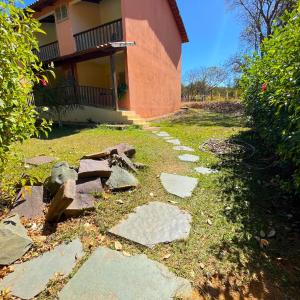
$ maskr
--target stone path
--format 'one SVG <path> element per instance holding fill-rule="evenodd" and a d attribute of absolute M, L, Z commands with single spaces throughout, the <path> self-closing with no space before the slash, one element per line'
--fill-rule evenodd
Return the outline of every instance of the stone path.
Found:
<path fill-rule="evenodd" d="M 191 148 L 186 146 L 174 146 L 173 149 L 177 151 L 183 151 L 194 152 L 194 149 Z"/>
<path fill-rule="evenodd" d="M 164 300 L 177 298 L 184 299 L 191 299 L 192 293 L 191 285 L 188 280 L 176 276 L 167 269 L 164 265 L 149 259 L 144 255 L 137 255 L 130 257 L 125 256 L 119 252 L 103 247 L 99 247 L 91 256 L 78 271 L 75 275 L 66 285 L 59 294 L 58 297 L 60 300 L 79 299 L 77 300 L 96 299 L 137 300 Z"/>
<path fill-rule="evenodd" d="M 186 162 L 195 162 L 199 161 L 199 156 L 188 154 L 182 154 L 184 155 L 180 155 L 178 156 L 179 160 Z"/>
<path fill-rule="evenodd" d="M 13 295 L 22 299 L 31 299 L 37 295 L 45 289 L 50 279 L 57 273 L 62 274 L 64 278 L 69 275 L 75 265 L 77 260 L 83 257 L 84 253 L 82 249 L 82 245 L 79 239 L 77 239 L 68 244 L 62 244 L 38 257 L 21 264 L 14 265 L 14 272 L 6 276 L 0 283 L 0 290 L 7 288 L 9 288 Z"/>
<path fill-rule="evenodd" d="M 113 234 L 143 245 L 152 249 L 157 243 L 168 243 L 176 240 L 185 239 L 188 237 L 190 230 L 190 223 L 192 219 L 191 215 L 177 208 L 176 206 L 160 202 L 151 202 L 151 203 L 138 207 L 135 212 L 131 214 L 114 227 L 108 231 Z"/>
<path fill-rule="evenodd" d="M 206 175 L 208 174 L 212 174 L 219 173 L 217 172 L 219 171 L 215 170 L 209 168 L 203 167 L 197 167 L 194 169 L 197 173 Z"/>

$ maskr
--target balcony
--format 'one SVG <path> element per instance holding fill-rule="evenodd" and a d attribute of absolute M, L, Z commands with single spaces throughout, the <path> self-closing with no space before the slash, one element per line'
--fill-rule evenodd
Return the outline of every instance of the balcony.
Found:
<path fill-rule="evenodd" d="M 76 45 L 76 51 L 79 52 L 91 48 L 95 48 L 100 45 L 106 44 L 110 42 L 115 42 L 122 41 L 123 37 L 122 19 L 120 19 L 115 21 L 107 23 L 91 29 L 75 34 L 74 37 Z"/>
<path fill-rule="evenodd" d="M 41 61 L 50 61 L 60 56 L 59 50 L 59 46 L 57 41 L 51 43 L 41 46 L 40 45 L 39 51 L 35 49 L 35 50 L 32 51 L 38 56 Z"/>

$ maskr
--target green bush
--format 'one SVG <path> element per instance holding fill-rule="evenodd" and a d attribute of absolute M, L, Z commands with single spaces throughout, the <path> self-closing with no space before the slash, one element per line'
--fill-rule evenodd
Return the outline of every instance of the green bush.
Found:
<path fill-rule="evenodd" d="M 38 49 L 38 43 L 36 37 L 36 33 L 43 32 L 38 21 L 32 18 L 33 10 L 17 8 L 12 1 L 9 2 L 0 2 L 0 102 L 0 174 L 3 167 L 11 146 L 15 141 L 22 141 L 39 133 L 35 125 L 38 114 L 32 102 L 32 96 L 31 96 L 33 85 L 41 80 L 46 80 L 45 76 L 41 75 L 43 71 L 42 65 L 39 61 L 38 57 L 32 53 L 32 49 Z M 43 120 L 40 125 L 40 129 L 45 129 L 46 122 Z"/>
<path fill-rule="evenodd" d="M 300 183 L 300 6 L 299 9 L 284 17 L 285 26 L 282 28 L 276 28 L 274 34 L 264 42 L 261 48 L 261 55 L 256 54 L 251 58 L 248 59 L 241 82 L 243 93 L 243 99 L 246 111 L 253 126 L 264 140 L 267 146 L 272 148 L 276 153 L 283 163 L 288 164 L 292 175 L 291 180 L 286 180 L 285 187 L 294 190 L 299 191 Z"/>

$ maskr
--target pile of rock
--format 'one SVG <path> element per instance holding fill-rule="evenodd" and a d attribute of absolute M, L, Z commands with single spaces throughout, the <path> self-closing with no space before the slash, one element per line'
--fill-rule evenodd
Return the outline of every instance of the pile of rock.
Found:
<path fill-rule="evenodd" d="M 26 218 L 30 218 L 43 216 L 46 209 L 46 221 L 51 223 L 59 221 L 63 215 L 67 217 L 74 217 L 78 216 L 85 211 L 94 209 L 97 200 L 105 190 L 117 191 L 135 188 L 140 184 L 132 173 L 136 173 L 143 165 L 132 163 L 131 158 L 135 155 L 136 151 L 134 147 L 123 143 L 106 149 L 97 153 L 86 155 L 81 159 L 78 169 L 70 167 L 67 162 L 57 162 L 52 169 L 51 175 L 45 182 L 43 186 L 24 187 L 20 194 L 11 213 L 16 213 Z M 47 198 L 50 203 L 47 211 Z"/>

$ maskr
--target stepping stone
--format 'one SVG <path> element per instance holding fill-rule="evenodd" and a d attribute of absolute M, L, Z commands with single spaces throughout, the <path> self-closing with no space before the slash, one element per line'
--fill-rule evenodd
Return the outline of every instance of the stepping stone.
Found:
<path fill-rule="evenodd" d="M 92 299 L 137 300 L 169 300 L 177 298 L 184 299 L 192 299 L 192 288 L 189 281 L 170 272 L 167 267 L 155 261 L 148 259 L 145 254 L 128 257 L 119 252 L 103 247 L 99 247 L 83 265 L 74 276 L 66 285 L 58 295 L 59 300 L 64 300 L 75 299 L 79 300 Z"/>
<path fill-rule="evenodd" d="M 186 146 L 174 146 L 173 149 L 177 151 L 187 151 L 194 152 L 194 149 L 191 148 Z"/>
<path fill-rule="evenodd" d="M 11 211 L 14 215 L 16 212 L 19 216 L 24 217 L 28 219 L 36 217 L 40 217 L 44 215 L 44 210 L 46 205 L 44 201 L 43 200 L 43 186 L 26 186 L 21 189 L 21 190 L 17 197 L 16 201 Z"/>
<path fill-rule="evenodd" d="M 167 137 L 163 137 L 164 140 L 174 139 L 174 137 L 169 136 Z"/>
<path fill-rule="evenodd" d="M 94 193 L 101 194 L 103 191 L 102 183 L 100 178 L 95 179 L 93 178 L 88 178 L 86 179 L 82 179 L 77 182 L 76 189 L 76 196 L 73 202 L 65 209 L 64 214 L 65 216 L 70 217 L 76 217 L 83 213 L 84 212 L 89 210 L 93 210 L 95 207 L 96 197 L 95 199 Z"/>
<path fill-rule="evenodd" d="M 21 224 L 19 216 L 17 214 L 1 221 L 0 226 L 0 249 L 1 247 L 0 256 L 0 265 L 9 265 L 15 261 L 20 258 L 31 248 L 32 244 L 32 240 L 28 237 L 26 228 Z"/>
<path fill-rule="evenodd" d="M 112 171 L 109 165 L 109 164 L 108 160 L 103 160 L 101 161 L 89 159 L 84 159 L 80 160 L 80 165 L 78 173 L 78 177 L 80 178 L 95 177 L 108 177 L 110 176 Z"/>
<path fill-rule="evenodd" d="M 43 155 L 35 157 L 26 159 L 25 158 L 25 163 L 28 164 L 35 166 L 37 166 L 50 163 L 56 160 L 56 158 Z"/>
<path fill-rule="evenodd" d="M 70 274 L 78 259 L 82 258 L 84 254 L 80 240 L 77 239 L 68 244 L 62 244 L 56 247 L 52 250 L 43 254 L 43 255 L 21 264 L 14 265 L 14 272 L 7 275 L 0 283 L 0 290 L 7 288 L 9 288 L 12 294 L 17 297 L 23 299 L 31 299 L 33 298 L 45 289 L 50 279 L 54 279 L 55 273 L 63 274 L 64 278 Z"/>
<path fill-rule="evenodd" d="M 174 175 L 175 174 L 162 173 L 160 177 L 163 186 L 166 190 L 168 192 L 179 197 L 184 198 L 191 197 L 193 191 L 196 187 L 198 183 L 198 179 L 196 178 L 186 176 Z"/>
<path fill-rule="evenodd" d="M 135 212 L 130 214 L 127 219 L 123 220 L 117 225 L 108 231 L 115 235 L 119 236 L 150 248 L 152 248 L 159 243 L 169 243 L 176 240 L 186 239 L 188 237 L 190 230 L 190 223 L 192 219 L 190 214 L 172 205 L 160 202 L 153 202 L 136 208 Z"/>
<path fill-rule="evenodd" d="M 170 139 L 165 141 L 167 142 L 174 145 L 180 145 L 181 143 L 179 139 Z"/>
<path fill-rule="evenodd" d="M 214 170 L 209 168 L 203 167 L 197 167 L 194 169 L 197 173 L 206 175 L 207 174 L 214 174 L 219 172 L 218 170 Z"/>
<path fill-rule="evenodd" d="M 181 161 L 188 162 L 195 162 L 199 161 L 199 156 L 188 154 L 182 154 L 184 155 L 179 155 L 178 157 Z"/>
<path fill-rule="evenodd" d="M 110 169 L 112 169 L 112 173 L 108 180 L 106 184 L 110 189 L 115 190 L 123 190 L 137 187 L 139 184 L 138 180 L 130 173 L 126 170 L 118 166 L 114 166 Z"/>
<path fill-rule="evenodd" d="M 68 180 L 75 180 L 75 182 L 78 178 L 78 174 L 74 169 L 70 168 L 68 163 L 66 162 L 58 162 L 53 166 L 50 177 L 46 179 L 45 183 L 45 187 L 50 191 L 52 196 L 54 196 L 57 192 L 61 185 L 65 183 Z"/>
<path fill-rule="evenodd" d="M 156 133 L 157 136 L 162 137 L 169 137 L 170 135 L 166 132 L 162 132 L 164 131 Z"/>

